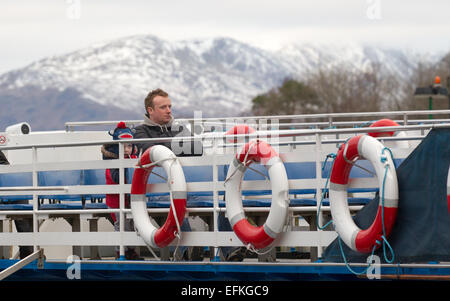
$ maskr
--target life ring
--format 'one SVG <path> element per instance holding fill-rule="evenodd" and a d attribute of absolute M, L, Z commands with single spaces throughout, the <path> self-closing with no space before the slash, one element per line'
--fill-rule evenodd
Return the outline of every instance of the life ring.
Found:
<path fill-rule="evenodd" d="M 226 209 L 227 215 L 234 232 L 238 237 L 246 246 L 250 245 L 257 249 L 263 248 L 272 243 L 272 242 L 282 230 L 286 220 L 289 206 L 289 200 L 288 191 L 289 191 L 287 174 L 283 163 L 279 156 L 269 144 L 263 141 L 250 141 L 238 152 L 230 165 L 225 182 L 225 189 Z M 257 227 L 250 224 L 246 218 L 242 204 L 241 183 L 248 165 L 254 162 L 259 162 L 267 168 L 270 179 L 272 192 L 272 201 L 269 214 L 263 226 Z"/>
<path fill-rule="evenodd" d="M 387 132 L 369 132 L 368 135 L 372 137 L 378 138 L 379 137 L 393 137 L 391 136 L 400 137 L 407 137 L 407 134 L 403 131 L 391 131 Z M 377 127 L 396 126 L 400 126 L 398 123 L 390 119 L 381 119 L 377 121 L 376 121 L 369 126 L 370 127 Z M 409 148 L 409 142 L 405 140 L 400 140 L 396 141 L 386 141 L 385 144 L 386 146 L 390 147 Z"/>
<path fill-rule="evenodd" d="M 383 153 L 384 146 L 377 140 L 371 136 L 363 135 L 359 135 L 352 138 L 339 149 L 332 168 L 330 179 L 330 208 L 335 229 L 347 246 L 356 251 L 367 253 L 371 252 L 383 234 L 382 211 L 383 208 L 385 236 L 388 236 L 392 229 L 396 219 L 398 203 L 398 183 L 394 164 L 389 152 Z M 362 230 L 356 226 L 350 214 L 347 201 L 347 190 L 350 172 L 353 163 L 360 158 L 364 158 L 370 161 L 374 167 L 377 176 L 380 189 L 380 200 L 376 217 L 371 226 L 367 230 Z M 384 197 L 384 209 L 383 206 L 383 195 Z"/>
<path fill-rule="evenodd" d="M 134 224 L 139 234 L 148 246 L 161 248 L 170 244 L 175 237 L 178 230 L 178 225 L 182 224 L 186 210 L 187 198 L 187 194 L 185 177 L 181 166 L 173 152 L 167 147 L 160 145 L 155 145 L 145 151 L 139 159 L 138 164 L 139 168 L 135 169 L 132 180 L 131 193 L 131 210 L 133 217 Z M 147 206 L 146 189 L 149 176 L 154 166 L 162 166 L 169 177 L 168 185 L 171 191 L 171 198 L 173 201 L 167 218 L 163 226 L 158 229 L 151 222 L 147 212 Z"/>

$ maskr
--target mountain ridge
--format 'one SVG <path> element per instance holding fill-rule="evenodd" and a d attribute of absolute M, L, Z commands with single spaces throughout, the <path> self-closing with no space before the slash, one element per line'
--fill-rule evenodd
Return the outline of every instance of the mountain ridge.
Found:
<path fill-rule="evenodd" d="M 329 68 L 346 62 L 359 69 L 369 68 L 372 63 L 382 64 L 399 76 L 408 76 L 412 72 L 416 58 L 400 50 L 379 48 L 355 44 L 348 46 L 321 46 L 309 44 L 291 44 L 277 51 L 269 51 L 226 37 L 203 39 L 193 39 L 170 42 L 153 35 L 136 35 L 102 43 L 60 55 L 41 59 L 24 67 L 0 74 L 0 101 L 5 102 L 5 95 L 14 94 L 22 94 L 24 98 L 30 97 L 25 91 L 38 91 L 26 87 L 47 91 L 52 95 L 60 93 L 63 100 L 64 91 L 77 91 L 71 97 L 71 101 L 82 100 L 86 110 L 102 111 L 97 106 L 107 107 L 128 116 L 141 116 L 144 112 L 143 100 L 149 91 L 156 88 L 161 88 L 167 91 L 172 98 L 175 117 L 191 117 L 194 111 L 202 111 L 204 117 L 223 116 L 237 116 L 243 112 L 250 110 L 252 98 L 273 88 L 279 86 L 284 79 L 291 78 L 301 79 L 319 68 Z M 80 110 L 80 116 L 89 116 L 88 112 L 81 114 Z M 0 121 L 0 128 L 6 125 Z M 105 120 L 101 115 L 96 119 Z"/>

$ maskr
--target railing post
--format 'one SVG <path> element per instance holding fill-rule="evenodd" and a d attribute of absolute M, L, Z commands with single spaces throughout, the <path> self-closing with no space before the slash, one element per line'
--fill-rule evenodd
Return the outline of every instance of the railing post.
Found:
<path fill-rule="evenodd" d="M 33 232 L 35 237 L 38 231 L 39 233 L 39 226 L 38 211 L 39 207 L 38 200 L 38 196 L 35 191 L 33 194 L 32 204 L 33 206 Z M 32 183 L 34 187 L 38 187 L 38 174 L 36 164 L 37 166 L 37 150 L 36 146 L 32 146 Z M 33 245 L 34 252 L 37 252 L 39 248 L 39 245 L 38 247 L 35 241 Z"/>
<path fill-rule="evenodd" d="M 218 213 L 219 207 L 218 184 L 218 173 L 217 160 L 215 155 L 217 154 L 217 139 L 213 139 L 213 158 L 212 162 L 213 166 L 213 220 L 212 222 L 213 226 L 213 230 L 215 234 L 215 237 L 217 237 L 218 231 Z M 218 251 L 219 246 L 216 239 L 213 247 L 214 247 L 212 251 L 213 252 L 212 256 L 209 257 L 214 259 L 212 260 L 216 260 L 215 255 Z"/>
<path fill-rule="evenodd" d="M 319 229 L 323 224 L 323 216 L 322 212 L 319 212 L 319 204 L 321 200 L 322 190 L 322 165 L 321 161 L 322 149 L 322 145 L 321 140 L 322 138 L 320 133 L 316 133 L 315 137 L 316 139 L 315 149 L 316 157 L 316 213 L 318 217 L 317 220 L 318 220 L 317 231 L 322 231 Z M 319 239 L 317 242 L 317 256 L 320 258 L 322 255 L 322 248 Z"/>
<path fill-rule="evenodd" d="M 330 115 L 328 118 L 329 128 L 332 128 L 333 124 L 333 117 Z"/>
<path fill-rule="evenodd" d="M 123 241 L 125 226 L 126 221 L 125 220 L 126 217 L 124 213 L 125 205 L 125 200 L 124 187 L 125 181 L 124 158 L 124 143 L 119 142 L 119 184 L 120 188 L 119 201 L 119 209 L 120 207 L 119 216 L 119 226 L 120 234 L 119 253 L 121 260 L 125 255 L 125 249 Z"/>

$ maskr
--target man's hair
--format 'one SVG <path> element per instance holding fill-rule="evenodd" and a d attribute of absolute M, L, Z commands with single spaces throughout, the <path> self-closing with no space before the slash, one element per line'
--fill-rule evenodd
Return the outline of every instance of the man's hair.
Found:
<path fill-rule="evenodd" d="M 149 93 L 145 99 L 145 109 L 147 112 L 147 108 L 150 107 L 154 108 L 154 106 L 153 99 L 157 96 L 168 97 L 168 93 L 159 88 L 154 90 L 153 90 L 150 92 Z"/>

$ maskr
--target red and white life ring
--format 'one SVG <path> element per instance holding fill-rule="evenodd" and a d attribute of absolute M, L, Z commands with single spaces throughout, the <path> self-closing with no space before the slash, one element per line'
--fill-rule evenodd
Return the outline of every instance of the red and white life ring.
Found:
<path fill-rule="evenodd" d="M 225 183 L 226 212 L 229 220 L 235 233 L 238 237 L 246 246 L 250 245 L 257 249 L 261 249 L 272 243 L 279 233 L 283 230 L 287 217 L 289 202 L 288 190 L 289 191 L 287 174 L 283 163 L 279 156 L 269 144 L 263 141 L 250 141 L 238 152 L 230 165 Z M 246 218 L 242 203 L 242 190 L 241 183 L 248 165 L 254 162 L 259 162 L 267 168 L 271 183 L 272 195 L 272 201 L 269 214 L 263 226 L 257 227 L 250 224 Z"/>
<path fill-rule="evenodd" d="M 330 206 L 333 222 L 338 233 L 347 246 L 356 251 L 367 253 L 371 252 L 383 234 L 382 213 L 382 197 L 384 194 L 384 225 L 386 238 L 392 230 L 396 218 L 398 203 L 398 183 L 394 164 L 389 152 L 382 153 L 384 146 L 376 139 L 366 135 L 359 135 L 352 138 L 343 145 L 339 149 L 332 168 L 330 179 Z M 375 219 L 371 226 L 366 230 L 362 230 L 356 226 L 350 214 L 347 199 L 347 189 L 349 181 L 349 176 L 352 164 L 358 160 L 363 158 L 369 160 L 374 167 L 377 176 L 380 189 L 380 200 L 377 214 Z M 383 192 L 383 181 L 386 174 L 385 183 Z M 389 166 L 386 173 L 386 168 L 387 163 Z"/>
<path fill-rule="evenodd" d="M 180 226 L 183 221 L 186 210 L 187 194 L 185 177 L 181 166 L 173 152 L 167 147 L 160 145 L 155 145 L 145 151 L 139 159 L 138 164 L 140 168 L 136 168 L 133 175 L 131 190 L 131 210 L 133 217 L 134 224 L 139 234 L 148 246 L 161 248 L 170 244 L 175 237 L 178 231 L 177 222 Z M 163 226 L 158 229 L 151 222 L 147 212 L 146 202 L 147 202 L 146 189 L 149 176 L 154 166 L 162 166 L 169 177 L 168 182 L 173 203 L 170 209 L 169 214 Z M 178 221 L 175 220 L 175 215 Z"/>
<path fill-rule="evenodd" d="M 407 134 L 403 131 L 391 131 L 387 132 L 369 132 L 368 135 L 372 137 L 378 138 L 379 137 L 393 137 L 391 136 L 400 137 L 407 137 Z M 398 123 L 390 119 L 381 119 L 377 121 L 376 121 L 369 126 L 370 127 L 377 127 L 396 126 L 400 126 Z M 385 145 L 389 147 L 409 148 L 409 142 L 405 140 L 399 140 L 397 141 L 385 141 Z"/>

